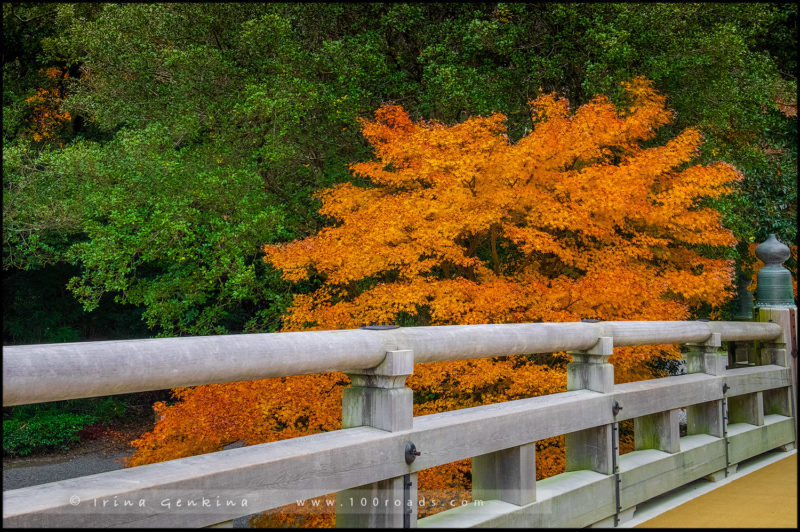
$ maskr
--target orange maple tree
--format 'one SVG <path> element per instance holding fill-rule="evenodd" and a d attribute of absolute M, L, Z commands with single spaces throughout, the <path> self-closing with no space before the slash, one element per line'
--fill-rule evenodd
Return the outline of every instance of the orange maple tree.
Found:
<path fill-rule="evenodd" d="M 375 160 L 353 164 L 351 171 L 373 183 L 365 188 L 348 183 L 320 191 L 321 211 L 336 223 L 303 240 L 265 248 L 265 260 L 281 270 L 286 280 L 321 279 L 323 285 L 311 294 L 296 294 L 284 321 L 285 330 L 354 328 L 365 322 L 399 321 L 418 325 L 573 321 L 589 316 L 610 320 L 687 320 L 692 304 L 719 305 L 731 296 L 732 262 L 703 255 L 699 249 L 734 245 L 732 233 L 721 226 L 719 213 L 703 205 L 703 200 L 725 194 L 740 175 L 730 164 L 690 165 L 702 140 L 699 131 L 691 127 L 663 145 L 644 146 L 672 116 L 663 97 L 646 78 L 623 84 L 629 101 L 619 108 L 602 95 L 573 111 L 566 100 L 546 93 L 529 102 L 535 128 L 516 143 L 508 139 L 503 114 L 472 118 L 451 127 L 434 121 L 413 121 L 401 107 L 387 104 L 362 123 L 363 134 L 375 149 Z M 349 380 L 341 373 L 179 389 L 177 404 L 157 408 L 162 418 L 153 431 L 134 443 L 138 450 L 129 463 L 135 465 L 217 450 L 230 441 L 244 439 L 250 444 L 340 428 L 341 389 Z M 523 355 L 417 365 L 407 384 L 415 391 L 415 416 L 566 390 L 565 353 L 547 359 Z M 675 345 L 617 349 L 612 357 L 618 383 L 654 376 L 645 362 L 654 357 L 678 357 Z M 469 459 L 420 473 L 420 489 L 463 490 L 469 485 Z M 539 478 L 563 471 L 563 437 L 537 442 Z M 307 515 L 303 525 L 331 524 L 330 515 Z M 275 524 L 273 514 L 260 524 Z M 300 512 L 299 508 L 285 508 L 284 513 Z"/>

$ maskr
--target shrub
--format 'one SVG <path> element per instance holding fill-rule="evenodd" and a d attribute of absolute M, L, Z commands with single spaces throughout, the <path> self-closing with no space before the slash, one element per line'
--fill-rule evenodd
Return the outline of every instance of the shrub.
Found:
<path fill-rule="evenodd" d="M 70 444 L 79 440 L 78 432 L 85 427 L 94 423 L 97 418 L 88 414 L 77 414 L 51 411 L 42 411 L 27 419 L 11 419 L 3 420 L 3 455 L 23 456 L 36 452 L 57 449 L 68 449 Z"/>

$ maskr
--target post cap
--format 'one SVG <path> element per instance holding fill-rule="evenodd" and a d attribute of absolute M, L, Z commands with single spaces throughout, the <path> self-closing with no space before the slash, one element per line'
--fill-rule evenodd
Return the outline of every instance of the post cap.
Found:
<path fill-rule="evenodd" d="M 774 265 L 781 266 L 791 255 L 789 247 L 777 239 L 776 235 L 773 232 L 765 241 L 758 245 L 755 252 L 757 257 L 766 265 L 770 266 Z"/>
<path fill-rule="evenodd" d="M 765 265 L 758 273 L 756 296 L 756 307 L 773 306 L 794 306 L 794 296 L 790 271 L 781 265 L 791 256 L 789 247 L 777 239 L 775 234 L 770 234 L 768 239 L 759 245 L 756 249 L 756 255 Z"/>

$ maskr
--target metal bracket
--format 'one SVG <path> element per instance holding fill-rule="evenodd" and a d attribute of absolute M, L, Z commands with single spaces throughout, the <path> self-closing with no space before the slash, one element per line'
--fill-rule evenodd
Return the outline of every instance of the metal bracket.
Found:
<path fill-rule="evenodd" d="M 619 451 L 619 429 L 617 423 L 612 423 L 612 468 L 614 477 L 615 491 L 615 511 L 613 525 L 616 528 L 619 524 L 619 515 L 621 510 L 620 499 L 620 480 L 617 462 L 617 455 Z M 618 405 L 616 401 L 614 405 Z"/>
<path fill-rule="evenodd" d="M 385 321 L 381 323 L 383 324 L 378 325 L 377 322 L 371 322 L 370 325 L 366 325 L 366 323 L 362 323 L 360 329 L 369 330 L 384 330 L 395 329 L 399 327 L 393 323 L 388 324 L 387 325 Z"/>
<path fill-rule="evenodd" d="M 415 502 L 411 502 L 411 491 L 412 483 L 410 479 L 410 474 L 405 474 L 403 478 L 403 485 L 404 503 L 405 507 L 403 513 L 403 528 L 410 528 L 411 516 L 413 511 L 412 506 Z"/>
<path fill-rule="evenodd" d="M 728 413 L 728 403 L 727 399 L 723 399 L 723 436 L 725 448 L 725 471 L 724 475 L 726 479 L 728 476 L 728 469 L 730 465 L 729 456 L 729 445 L 730 443 L 728 439 L 727 428 L 729 418 Z"/>

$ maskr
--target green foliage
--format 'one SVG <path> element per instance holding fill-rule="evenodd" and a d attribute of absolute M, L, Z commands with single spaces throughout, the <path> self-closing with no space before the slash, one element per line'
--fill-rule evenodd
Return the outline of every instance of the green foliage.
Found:
<path fill-rule="evenodd" d="M 136 398 L 134 393 L 126 395 L 77 399 L 17 406 L 9 408 L 9 412 L 4 417 L 13 419 L 24 420 L 43 415 L 67 414 L 86 415 L 103 424 L 108 424 L 114 420 L 123 418 L 127 411 L 130 401 Z"/>
<path fill-rule="evenodd" d="M 93 405 L 94 410 L 93 414 L 100 423 L 107 424 L 117 419 L 121 419 L 125 416 L 127 409 L 127 402 L 123 399 L 113 396 L 108 397 L 97 400 L 95 405 Z"/>
<path fill-rule="evenodd" d="M 81 270 L 68 264 L 57 264 L 37 270 L 26 271 L 11 269 L 3 272 L 3 341 L 6 345 L 69 342 L 89 338 L 100 340 L 147 338 L 150 334 L 141 318 L 143 309 L 114 303 L 112 296 L 103 296 L 97 309 L 88 313 L 84 312 L 82 305 L 67 291 L 66 285 L 70 278 L 78 274 Z"/>
<path fill-rule="evenodd" d="M 18 456 L 23 456 L 31 453 L 59 449 L 64 450 L 80 440 L 78 432 L 91 425 L 99 423 L 105 425 L 124 418 L 128 414 L 130 401 L 136 398 L 130 395 L 80 399 L 17 406 L 4 409 L 3 424 L 3 446 L 4 454 Z"/>
<path fill-rule="evenodd" d="M 3 449 L 4 455 L 23 456 L 36 452 L 46 451 L 56 449 L 67 450 L 72 443 L 79 441 L 78 432 L 85 427 L 95 422 L 95 418 L 87 414 L 77 414 L 52 411 L 42 411 L 26 419 L 3 419 Z"/>
<path fill-rule="evenodd" d="M 28 173 L 27 153 L 3 161 L 15 204 L 28 205 L 29 211 L 7 211 L 4 230 L 10 240 L 20 237 L 31 224 L 49 224 L 56 229 L 49 233 L 63 237 L 56 245 L 28 240 L 27 256 L 45 262 L 60 259 L 81 266 L 82 275 L 71 278 L 68 286 L 82 302 L 86 311 L 96 310 L 104 293 L 117 294 L 116 302 L 144 306 L 146 323 L 170 334 L 219 332 L 229 314 L 246 302 L 270 300 L 257 248 L 266 234 L 281 232 L 281 210 L 265 203 L 259 176 L 247 168 L 230 166 L 222 162 L 226 147 L 210 145 L 207 150 L 175 150 L 165 128 L 151 127 L 141 131 L 125 130 L 105 144 L 79 139 L 63 149 L 46 149 L 33 155 L 37 171 Z"/>

